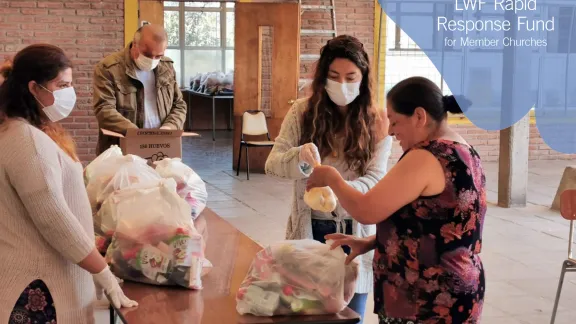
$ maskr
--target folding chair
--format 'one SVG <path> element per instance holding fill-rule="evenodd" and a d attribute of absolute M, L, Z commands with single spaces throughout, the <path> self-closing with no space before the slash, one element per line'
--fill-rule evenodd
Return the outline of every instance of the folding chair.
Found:
<path fill-rule="evenodd" d="M 563 262 L 556 296 L 550 324 L 555 324 L 556 316 L 565 274 L 567 272 L 576 272 L 576 260 L 572 254 L 572 247 L 574 239 L 574 222 L 576 219 L 576 189 L 569 189 L 563 191 L 560 197 L 560 211 L 563 218 L 570 221 L 569 239 L 568 246 L 568 258 Z"/>
<path fill-rule="evenodd" d="M 249 110 L 243 113 L 242 119 L 241 136 L 237 165 L 237 176 L 239 176 L 240 168 L 240 164 L 242 152 L 242 148 L 245 147 L 247 180 L 249 180 L 249 147 L 270 147 L 274 146 L 274 142 L 270 138 L 267 126 L 265 114 L 259 110 Z M 265 134 L 269 141 L 246 141 L 243 135 L 252 136 L 260 136 Z"/>

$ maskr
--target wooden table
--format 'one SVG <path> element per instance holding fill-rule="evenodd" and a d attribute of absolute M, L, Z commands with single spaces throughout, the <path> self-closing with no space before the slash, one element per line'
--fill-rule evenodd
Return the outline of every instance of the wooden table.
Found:
<path fill-rule="evenodd" d="M 156 286 L 125 282 L 122 287 L 126 295 L 139 303 L 139 307 L 119 310 L 111 310 L 111 318 L 117 313 L 123 323 L 136 324 L 155 324 L 159 323 L 170 324 L 233 324 L 288 323 L 330 324 L 351 324 L 359 322 L 359 315 L 347 307 L 341 314 L 322 316 L 261 317 L 239 315 L 236 310 L 236 293 L 247 272 L 256 253 L 263 248 L 240 232 L 209 209 L 207 207 L 196 222 L 196 226 L 208 238 L 206 254 L 208 259 L 213 263 L 214 267 L 211 272 L 203 277 L 204 289 L 200 291 Z"/>

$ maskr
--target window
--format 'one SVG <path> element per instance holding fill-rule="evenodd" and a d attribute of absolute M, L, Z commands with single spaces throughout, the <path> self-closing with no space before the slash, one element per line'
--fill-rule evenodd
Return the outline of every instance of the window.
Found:
<path fill-rule="evenodd" d="M 423 76 L 435 82 L 442 90 L 445 95 L 451 94 L 451 92 L 442 76 L 425 52 L 421 50 L 415 42 L 388 16 L 386 18 L 387 35 L 386 39 L 385 78 L 384 94 L 386 93 L 396 84 L 406 78 L 414 76 Z"/>
<path fill-rule="evenodd" d="M 168 35 L 168 48 L 165 54 L 174 60 L 177 77 L 181 86 L 188 87 L 191 79 L 198 73 L 212 72 L 216 71 L 229 72 L 234 69 L 234 2 L 188 2 L 164 1 L 164 25 Z"/>

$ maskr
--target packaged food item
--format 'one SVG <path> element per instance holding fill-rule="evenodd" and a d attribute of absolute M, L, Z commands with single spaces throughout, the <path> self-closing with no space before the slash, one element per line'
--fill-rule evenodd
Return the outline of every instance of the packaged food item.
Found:
<path fill-rule="evenodd" d="M 253 261 L 250 269 L 237 294 L 237 311 L 241 314 L 252 314 L 257 316 L 334 314 L 343 310 L 352 299 L 358 274 L 358 263 L 352 262 L 349 266 L 345 265 L 346 255 L 342 249 L 331 250 L 329 245 L 312 240 L 298 240 L 294 241 L 283 241 L 269 246 L 258 253 Z"/>
<path fill-rule="evenodd" d="M 193 170 L 182 162 L 180 158 L 166 158 L 161 161 L 154 162 L 156 172 L 163 178 L 170 178 L 175 180 L 177 184 L 177 191 L 180 196 L 187 201 L 191 208 L 191 214 L 193 219 L 197 218 L 206 206 L 207 200 L 207 192 L 205 183 Z"/>

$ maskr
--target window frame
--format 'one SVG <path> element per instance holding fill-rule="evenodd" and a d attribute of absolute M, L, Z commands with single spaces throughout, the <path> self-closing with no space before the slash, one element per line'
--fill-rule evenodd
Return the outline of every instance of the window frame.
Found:
<path fill-rule="evenodd" d="M 179 38 L 178 46 L 170 45 L 166 49 L 179 50 L 180 52 L 180 85 L 183 89 L 189 87 L 189 85 L 185 79 L 185 70 L 186 66 L 185 61 L 185 51 L 189 50 L 193 51 L 210 50 L 221 50 L 221 60 L 220 71 L 227 71 L 226 60 L 226 51 L 230 50 L 234 51 L 234 46 L 227 46 L 227 28 L 229 28 L 227 21 L 227 14 L 235 12 L 235 5 L 231 6 L 228 6 L 229 3 L 234 4 L 236 3 L 232 1 L 226 2 L 220 2 L 220 7 L 200 7 L 186 6 L 186 2 L 179 2 L 178 6 L 166 6 L 165 3 L 171 1 L 163 1 L 163 14 L 166 12 L 178 12 L 179 24 L 178 40 Z M 187 12 L 213 12 L 220 13 L 220 46 L 186 46 L 185 41 L 185 18 Z M 191 3 L 196 1 L 187 1 Z M 207 1 L 199 1 L 203 3 Z"/>

